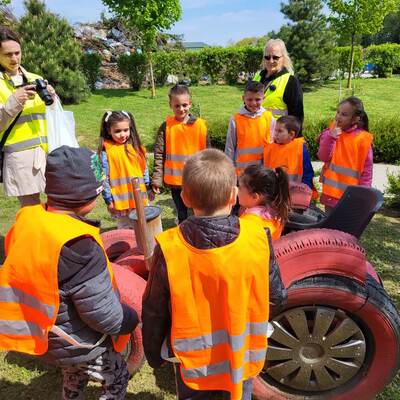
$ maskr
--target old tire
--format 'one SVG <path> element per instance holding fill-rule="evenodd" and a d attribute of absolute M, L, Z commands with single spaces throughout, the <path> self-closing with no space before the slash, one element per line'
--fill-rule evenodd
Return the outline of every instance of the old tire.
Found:
<path fill-rule="evenodd" d="M 400 359 L 399 355 L 400 323 L 399 314 L 381 285 L 368 274 L 365 287 L 348 278 L 335 276 L 315 276 L 304 279 L 293 284 L 288 291 L 288 303 L 285 311 L 272 320 L 276 329 L 270 338 L 266 364 L 262 373 L 255 379 L 253 394 L 257 400 L 313 400 L 332 399 L 336 400 L 373 399 L 392 379 L 399 368 Z"/>
<path fill-rule="evenodd" d="M 148 271 L 144 259 L 144 255 L 139 251 L 137 247 L 128 250 L 113 261 L 117 264 L 126 267 L 140 276 L 147 281 L 148 275 Z"/>
<path fill-rule="evenodd" d="M 140 319 L 142 308 L 142 297 L 147 283 L 138 275 L 126 268 L 112 262 L 112 267 L 117 284 L 121 297 L 121 301 L 135 309 Z M 132 332 L 131 339 L 127 347 L 123 353 L 127 362 L 129 371 L 132 374 L 140 369 L 145 359 L 142 341 L 142 332 L 140 327 L 136 327 L 136 329 Z"/>
<path fill-rule="evenodd" d="M 103 232 L 101 235 L 103 242 L 104 247 L 109 260 L 113 261 L 125 252 L 132 248 L 136 248 L 137 244 L 134 230 L 128 229 L 116 229 L 111 231 Z"/>

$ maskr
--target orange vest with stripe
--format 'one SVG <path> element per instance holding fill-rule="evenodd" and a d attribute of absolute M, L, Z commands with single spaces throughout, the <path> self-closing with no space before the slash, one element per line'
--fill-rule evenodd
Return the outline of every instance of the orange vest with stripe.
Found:
<path fill-rule="evenodd" d="M 265 219 L 258 215 L 250 213 L 245 213 L 240 216 L 241 221 L 243 219 L 256 222 L 261 224 L 263 228 L 268 228 L 271 234 L 272 240 L 274 241 L 280 238 L 280 237 L 282 233 L 283 227 L 279 220 L 277 219 Z"/>
<path fill-rule="evenodd" d="M 176 120 L 175 117 L 168 117 L 166 120 L 165 147 L 164 182 L 169 185 L 180 186 L 182 185 L 182 175 L 184 164 L 187 158 L 193 154 L 206 148 L 207 132 L 207 128 L 204 120 L 198 117 L 193 124 L 186 124 Z"/>
<path fill-rule="evenodd" d="M 286 144 L 271 143 L 265 144 L 264 153 L 264 165 L 269 168 L 284 167 L 289 177 L 289 181 L 302 182 L 303 172 L 303 150 L 304 138 L 297 138 Z"/>
<path fill-rule="evenodd" d="M 362 131 L 357 134 L 351 133 L 344 133 L 337 138 L 331 161 L 324 164 L 322 179 L 323 184 L 322 191 L 325 195 L 340 199 L 348 185 L 358 185 L 362 174 L 367 157 L 373 141 L 373 135 L 366 131 Z"/>
<path fill-rule="evenodd" d="M 238 177 L 248 165 L 255 164 L 261 164 L 262 162 L 264 145 L 272 140 L 270 135 L 272 115 L 270 111 L 265 111 L 259 118 L 251 118 L 243 114 L 237 113 L 234 116 L 236 126 L 237 140 L 236 173 Z"/>
<path fill-rule="evenodd" d="M 113 197 L 114 206 L 116 210 L 124 210 L 136 208 L 133 192 L 132 178 L 139 177 L 141 191 L 144 205 L 148 205 L 146 188 L 143 177 L 146 167 L 146 162 L 145 157 L 138 153 L 132 145 L 128 144 L 126 148 L 124 144 L 118 144 L 111 141 L 104 141 L 104 147 L 106 152 L 109 165 L 109 172 L 110 190 Z M 129 153 L 128 155 L 126 149 Z"/>
<path fill-rule="evenodd" d="M 0 349 L 11 350 L 36 355 L 44 354 L 48 348 L 48 333 L 54 325 L 57 317 L 59 307 L 58 266 L 59 257 L 62 247 L 69 241 L 81 236 L 92 236 L 104 250 L 98 229 L 67 215 L 46 211 L 43 205 L 23 207 L 17 214 L 15 223 L 7 234 L 5 244 L 7 257 L 3 265 L 0 269 Z M 114 341 L 114 348 L 118 351 L 123 351 L 131 335 L 123 335 Z M 110 276 L 114 289 L 117 290 L 113 273 L 106 256 Z"/>
<path fill-rule="evenodd" d="M 171 344 L 175 355 L 180 362 L 182 378 L 186 385 L 196 390 L 224 390 L 230 392 L 232 400 L 239 400 L 242 396 L 242 381 L 255 376 L 263 369 L 267 345 L 267 328 L 269 313 L 269 279 L 268 263 L 270 251 L 266 234 L 261 225 L 253 222 L 240 220 L 240 234 L 234 242 L 218 248 L 198 250 L 186 242 L 178 226 L 158 235 L 156 239 L 160 245 L 166 261 L 170 290 L 172 314 L 171 335 Z"/>

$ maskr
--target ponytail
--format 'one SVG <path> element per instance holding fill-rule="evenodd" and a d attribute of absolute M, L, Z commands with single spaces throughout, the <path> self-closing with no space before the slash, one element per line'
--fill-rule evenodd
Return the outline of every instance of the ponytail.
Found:
<path fill-rule="evenodd" d="M 290 208 L 289 180 L 288 175 L 285 170 L 281 167 L 276 167 L 275 172 L 277 185 L 276 183 L 276 192 L 275 197 L 273 201 L 274 208 L 276 209 L 278 218 L 284 225 L 288 219 Z"/>

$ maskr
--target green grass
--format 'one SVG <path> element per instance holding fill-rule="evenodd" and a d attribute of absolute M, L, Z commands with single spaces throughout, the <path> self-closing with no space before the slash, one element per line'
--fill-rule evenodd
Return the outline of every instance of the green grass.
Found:
<path fill-rule="evenodd" d="M 67 108 L 74 111 L 80 143 L 95 149 L 97 145 L 100 120 L 104 111 L 112 109 L 125 109 L 131 111 L 135 117 L 143 141 L 150 150 L 153 143 L 155 131 L 168 113 L 167 88 L 160 88 L 156 99 L 149 99 L 149 91 L 143 90 L 138 93 L 122 90 L 98 91 L 85 103 Z M 0 399 L 15 400 L 40 400 L 44 398 L 51 400 L 60 399 L 60 384 L 61 380 L 58 370 L 52 367 L 43 366 L 38 359 L 17 354 L 2 352 L 0 356 Z M 400 216 L 385 212 L 377 215 L 370 224 L 362 239 L 362 244 L 367 249 L 368 258 L 380 273 L 386 289 L 400 308 L 400 248 L 399 244 L 400 230 Z M 396 115 L 400 88 L 400 78 L 368 80 L 356 80 L 356 94 L 364 100 L 370 118 Z M 192 88 L 194 103 L 200 105 L 202 116 L 208 120 L 227 119 L 241 106 L 241 87 L 219 86 Z M 153 372 L 146 364 L 130 382 L 126 400 L 148 400 L 175 399 L 173 370 L 169 367 Z M 304 94 L 306 118 L 333 116 L 338 99 L 338 82 L 331 82 L 315 91 L 308 91 Z M 0 241 L 4 241 L 4 236 L 11 225 L 19 206 L 18 201 L 12 198 L 6 198 L 0 187 Z M 174 225 L 174 217 L 172 203 L 168 194 L 164 194 L 158 197 L 157 202 L 162 208 L 164 229 Z M 110 217 L 100 197 L 96 207 L 91 216 L 102 220 L 102 227 L 106 230 L 114 228 L 116 224 Z M 399 376 L 376 398 L 380 400 L 400 400 L 400 377 Z M 88 390 L 88 400 L 96 399 L 99 395 L 99 385 L 91 385 Z M 0 263 L 4 259 L 0 246 Z"/>

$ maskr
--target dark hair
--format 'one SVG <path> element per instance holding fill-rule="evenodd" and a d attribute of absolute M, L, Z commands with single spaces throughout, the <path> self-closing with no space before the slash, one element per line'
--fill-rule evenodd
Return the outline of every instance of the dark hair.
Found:
<path fill-rule="evenodd" d="M 16 42 L 21 45 L 19 37 L 11 30 L 8 28 L 3 27 L 1 28 L 0 29 L 0 48 L 2 42 L 11 40 Z"/>
<path fill-rule="evenodd" d="M 276 213 L 278 219 L 283 224 L 287 221 L 290 208 L 289 181 L 288 175 L 282 167 L 278 167 L 274 170 L 259 164 L 255 164 L 247 166 L 239 179 L 240 183 L 243 184 L 250 193 L 257 193 L 263 197 L 263 205 L 272 207 Z"/>
<path fill-rule="evenodd" d="M 188 86 L 180 84 L 176 84 L 175 86 L 171 87 L 168 94 L 169 100 L 171 100 L 173 96 L 182 95 L 187 95 L 191 98 L 191 94 L 189 89 Z"/>
<path fill-rule="evenodd" d="M 295 137 L 297 137 L 300 131 L 301 127 L 300 121 L 297 117 L 290 115 L 286 115 L 288 116 L 281 116 L 276 122 L 281 124 L 285 126 L 285 127 L 289 132 L 294 131 L 295 133 Z"/>
<path fill-rule="evenodd" d="M 125 149 L 127 154 L 130 154 L 127 147 L 128 144 L 131 144 L 140 156 L 145 157 L 145 153 L 141 143 L 133 116 L 130 112 L 124 111 L 108 111 L 103 115 L 101 123 L 100 132 L 100 140 L 98 149 L 99 157 L 104 148 L 104 141 L 109 140 L 113 141 L 110 131 L 112 125 L 117 122 L 128 120 L 130 128 L 130 135 L 128 139 L 125 143 Z"/>
<path fill-rule="evenodd" d="M 360 120 L 357 124 L 358 127 L 367 131 L 369 130 L 369 121 L 367 113 L 365 111 L 363 103 L 360 99 L 354 96 L 351 96 L 344 100 L 339 103 L 339 105 L 341 105 L 345 103 L 349 103 L 353 108 L 353 115 L 355 116 L 359 116 Z"/>
<path fill-rule="evenodd" d="M 244 93 L 249 92 L 256 93 L 260 93 L 260 92 L 264 94 L 265 89 L 264 85 L 260 82 L 254 81 L 248 81 L 245 86 L 244 91 Z"/>

